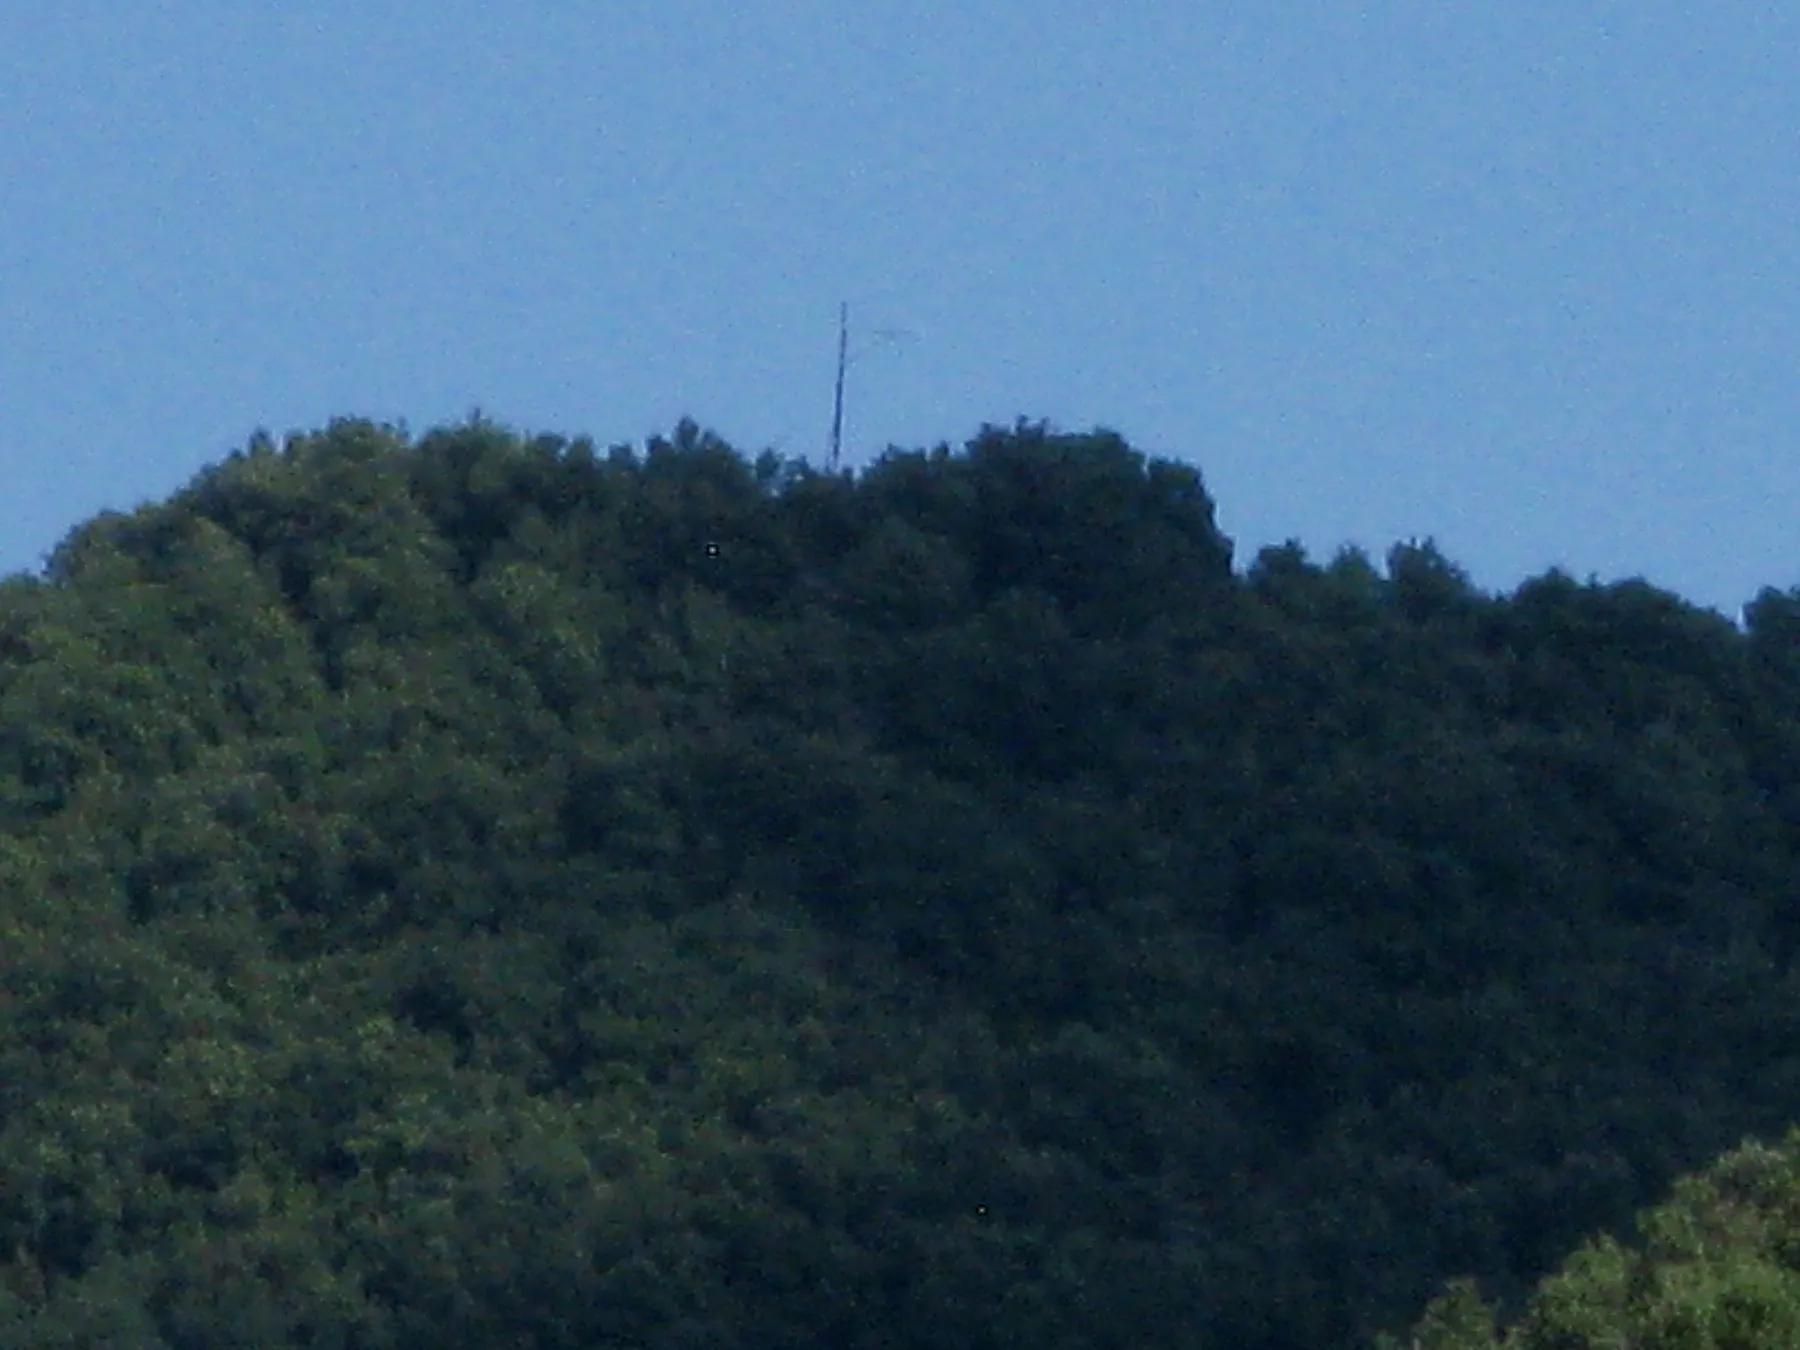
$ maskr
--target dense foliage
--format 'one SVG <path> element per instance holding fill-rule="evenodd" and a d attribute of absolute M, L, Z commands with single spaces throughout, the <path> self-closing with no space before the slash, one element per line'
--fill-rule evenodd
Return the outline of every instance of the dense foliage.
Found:
<path fill-rule="evenodd" d="M 857 477 L 738 453 L 690 424 L 638 451 L 514 436 L 480 420 L 417 440 L 358 421 L 231 456 L 167 502 L 83 525 L 34 576 L 0 586 L 0 1347 L 968 1347 L 1346 1348 L 1410 1323 L 1449 1277 L 1476 1276 L 1509 1316 L 1572 1249 L 1742 1140 L 1800 1120 L 1800 592 L 1764 591 L 1737 627 L 1640 582 L 1586 586 L 1558 573 L 1486 596 L 1429 543 L 1315 564 L 1296 546 L 1266 550 L 1238 575 L 1198 474 L 1099 434 L 989 428 L 960 452 L 892 453 Z"/>
<path fill-rule="evenodd" d="M 1698 1177 L 1682 1179 L 1670 1200 L 1640 1216 L 1630 1244 L 1609 1235 L 1586 1243 L 1536 1291 L 1525 1314 L 1502 1332 L 1494 1308 L 1482 1300 L 1474 1280 L 1458 1279 L 1429 1307 L 1407 1340 L 1383 1334 L 1382 1350 L 1605 1350 L 1790 1350 L 1800 1343 L 1800 1129 L 1796 1129 L 1779 1149 L 1749 1142 Z"/>

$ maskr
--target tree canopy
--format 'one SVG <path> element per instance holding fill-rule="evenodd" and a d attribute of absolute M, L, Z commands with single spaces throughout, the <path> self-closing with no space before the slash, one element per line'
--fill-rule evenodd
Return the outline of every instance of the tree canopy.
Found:
<path fill-rule="evenodd" d="M 0 583 L 0 1347 L 772 1347 L 1315 1350 L 1404 1335 L 1429 1348 L 1792 1344 L 1791 1146 L 1769 1147 L 1799 1121 L 1800 591 L 1764 590 L 1736 626 L 1639 581 L 1584 584 L 1558 572 L 1488 595 L 1429 540 L 1315 562 L 1295 543 L 1237 565 L 1199 473 L 1100 432 L 988 426 L 961 449 L 893 450 L 859 475 L 736 450 L 690 421 L 639 448 L 526 436 L 478 419 L 413 438 L 361 420 L 245 447 L 163 502 L 82 524 L 35 575 Z M 1601 1239 L 1689 1175 L 1642 1251 Z"/>

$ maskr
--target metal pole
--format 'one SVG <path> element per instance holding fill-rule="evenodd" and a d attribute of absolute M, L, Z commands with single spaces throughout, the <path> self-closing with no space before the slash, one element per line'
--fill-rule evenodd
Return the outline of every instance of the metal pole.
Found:
<path fill-rule="evenodd" d="M 847 353 L 847 303 L 840 303 L 840 328 L 833 418 L 831 434 L 829 461 L 830 472 L 835 475 L 838 469 L 841 444 L 845 374 Z"/>

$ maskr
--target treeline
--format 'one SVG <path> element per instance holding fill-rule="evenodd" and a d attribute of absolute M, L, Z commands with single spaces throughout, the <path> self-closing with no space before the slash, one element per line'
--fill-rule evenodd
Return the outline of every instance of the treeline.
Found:
<path fill-rule="evenodd" d="M 480 420 L 420 438 L 352 420 L 277 447 L 262 437 L 162 504 L 94 519 L 0 601 L 0 1346 L 310 1347 L 1176 1347 L 1284 1350 L 1348 1347 L 1409 1325 L 1448 1278 L 1475 1276 L 1505 1320 L 1588 1233 L 1621 1226 L 1683 1174 L 1799 1120 L 1800 591 L 1764 591 L 1737 627 L 1639 581 L 1599 587 L 1552 572 L 1503 597 L 1482 593 L 1429 542 L 1317 564 L 1289 545 L 1236 570 L 1199 474 L 1097 434 L 989 427 L 961 451 L 892 452 L 858 476 L 738 452 L 689 423 L 640 450 L 519 437 Z"/>

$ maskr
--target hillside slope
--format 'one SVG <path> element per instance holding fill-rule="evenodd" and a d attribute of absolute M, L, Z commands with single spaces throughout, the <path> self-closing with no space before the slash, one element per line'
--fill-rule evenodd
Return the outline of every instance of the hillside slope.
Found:
<path fill-rule="evenodd" d="M 741 455 L 689 424 L 638 452 L 515 437 L 482 422 L 407 440 L 349 420 L 280 448 L 259 440 L 164 503 L 76 530 L 41 577 L 0 586 L 0 1345 L 347 1346 L 1340 1347 L 1408 1323 L 1447 1277 L 1476 1274 L 1510 1309 L 1578 1243 L 1742 1140 L 1799 1120 L 1800 592 L 1760 596 L 1747 633 L 1641 583 L 1584 586 L 1554 572 L 1503 598 L 1481 594 L 1429 543 L 1315 565 L 1296 548 L 1267 550 L 1239 575 L 1195 471 L 1142 457 L 1111 435 L 989 428 L 960 452 L 893 453 L 856 479 Z"/>

